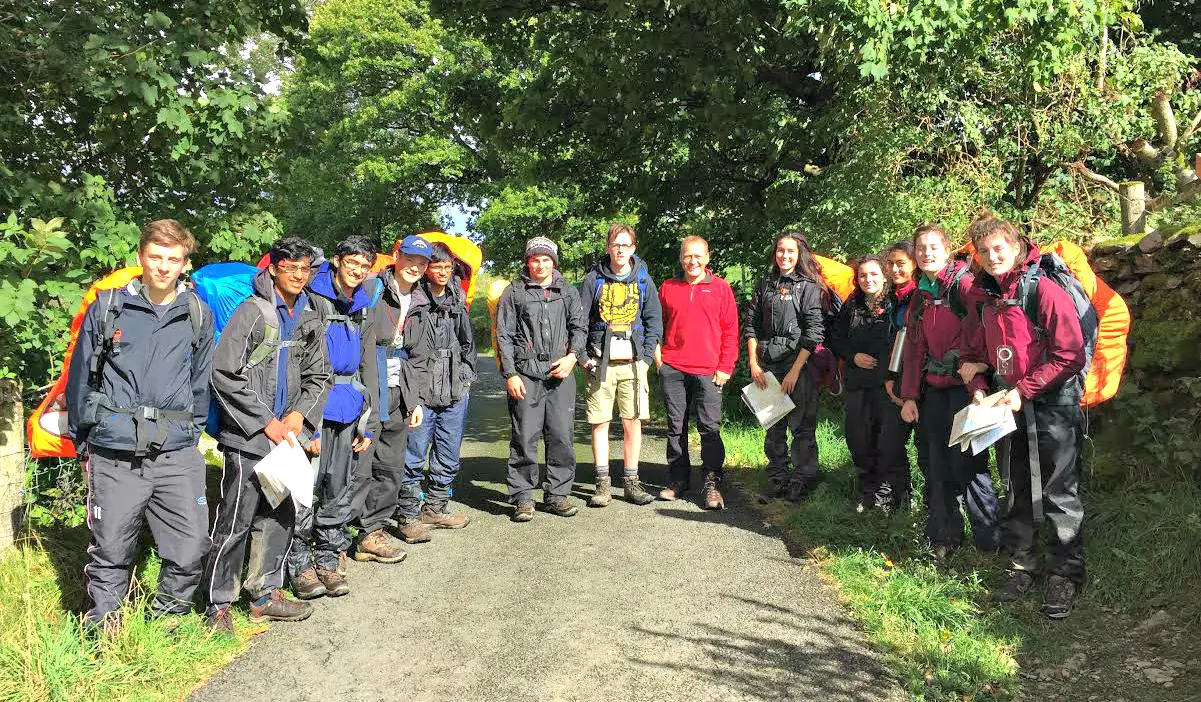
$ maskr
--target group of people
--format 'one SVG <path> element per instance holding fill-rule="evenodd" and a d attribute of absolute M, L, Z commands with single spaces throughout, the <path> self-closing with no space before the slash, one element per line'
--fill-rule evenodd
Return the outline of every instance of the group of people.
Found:
<path fill-rule="evenodd" d="M 621 485 L 626 501 L 643 506 L 655 500 L 638 477 L 643 423 L 649 418 L 649 365 L 655 363 L 666 410 L 669 484 L 656 494 L 660 500 L 679 500 L 693 485 L 688 430 L 694 416 L 700 439 L 701 503 L 721 510 L 725 450 L 721 435 L 721 396 L 745 343 L 752 382 L 765 387 L 771 372 L 796 407 L 766 432 L 767 488 L 759 499 L 803 501 L 817 481 L 818 363 L 831 352 L 845 362 L 846 437 L 859 478 L 860 509 L 907 507 L 912 499 L 907 443 L 915 435 L 931 544 L 941 558 L 965 538 L 961 504 L 966 504 L 976 548 L 1008 554 L 1007 579 L 997 598 L 1015 601 L 1035 586 L 1039 516 L 1052 521 L 1044 613 L 1065 617 L 1084 576 L 1078 498 L 1083 339 L 1071 300 L 1054 282 L 1036 278 L 1033 302 L 1021 298 L 1040 251 L 1010 223 L 988 215 L 969 228 L 976 260 L 958 260 L 949 236 L 939 226 L 920 226 L 912 239 L 855 262 L 855 291 L 844 303 L 827 283 L 804 235 L 788 230 L 775 239 L 770 273 L 756 285 L 742 320 L 732 286 L 709 269 L 709 243 L 694 235 L 680 242 L 679 274 L 657 286 L 636 251 L 636 231 L 625 223 L 610 226 L 603 255 L 577 288 L 560 274 L 557 244 L 542 236 L 525 242 L 523 272 L 505 290 L 495 310 L 496 354 L 508 397 L 511 431 L 507 481 L 514 523 L 536 517 L 535 491 L 541 486 L 544 512 L 568 518 L 578 512 L 568 497 L 577 475 L 573 433 L 577 365 L 583 366 L 596 479 L 589 506 L 603 508 L 613 500 L 608 433 L 615 407 L 623 427 Z M 407 556 L 401 543 L 430 541 L 431 529 L 467 527 L 469 519 L 450 510 L 476 357 L 466 301 L 450 249 L 414 234 L 395 244 L 393 264 L 374 275 L 375 245 L 361 236 L 340 242 L 328 260 L 311 244 L 290 236 L 275 241 L 253 287 L 217 339 L 212 313 L 180 278 L 197 246 L 190 232 L 175 220 L 158 220 L 143 227 L 137 254 L 143 273 L 124 288 L 104 292 L 87 310 L 68 374 L 68 428 L 88 471 L 88 624 L 101 630 L 118 625 L 141 526 L 148 525 L 163 563 L 152 610 L 155 615 L 185 614 L 201 588 L 209 626 L 232 632 L 231 608 L 245 591 L 252 620 L 298 621 L 312 614 L 312 598 L 349 594 L 345 559 L 396 564 Z M 1003 401 L 1018 417 L 1003 469 L 1010 503 L 1001 519 L 985 453 L 972 458 L 947 445 L 953 415 L 991 389 L 1006 390 Z M 316 461 L 314 508 L 268 500 L 254 469 L 282 441 L 300 444 Z M 209 414 L 210 395 L 216 401 L 224 463 L 211 528 L 199 436 Z M 545 446 L 545 476 L 537 457 L 539 439 Z"/>

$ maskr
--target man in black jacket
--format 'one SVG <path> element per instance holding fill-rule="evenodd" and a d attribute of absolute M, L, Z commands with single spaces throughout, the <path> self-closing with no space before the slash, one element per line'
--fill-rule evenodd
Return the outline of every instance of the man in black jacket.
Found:
<path fill-rule="evenodd" d="M 326 352 L 324 320 L 305 291 L 315 254 L 313 247 L 298 238 L 277 239 L 270 250 L 270 266 L 255 277 L 253 294 L 236 309 L 223 332 L 214 358 L 212 386 L 220 409 L 220 442 L 225 453 L 220 496 L 204 580 L 208 602 L 207 620 L 220 633 L 234 630 L 230 606 L 238 597 L 239 582 L 251 597 L 251 620 L 299 621 L 311 615 L 312 605 L 284 598 L 285 559 L 293 536 L 296 514 L 291 498 L 271 508 L 254 469 L 277 443 L 296 440 L 303 445 L 318 437 L 325 403 L 332 375 Z M 247 578 L 241 580 L 248 544 L 250 552 Z"/>
<path fill-rule="evenodd" d="M 454 529 L 468 526 L 469 517 L 449 512 L 451 487 L 460 470 L 460 451 L 465 425 L 470 386 L 475 377 L 475 355 L 474 338 L 466 302 L 466 296 L 455 275 L 456 260 L 447 246 L 437 242 L 432 244 L 432 256 L 422 286 L 429 299 L 429 326 L 434 346 L 429 361 L 429 388 L 423 412 L 423 423 L 409 432 L 405 470 L 397 516 L 398 523 L 406 524 L 418 521 L 434 528 Z M 429 458 L 429 475 L 422 490 L 427 454 Z"/>
<path fill-rule="evenodd" d="M 533 492 L 538 482 L 537 442 L 540 436 L 545 440 L 547 478 L 543 486 L 545 507 L 555 515 L 570 517 L 579 511 L 566 500 L 574 481 L 576 465 L 573 443 L 573 430 L 576 383 L 573 370 L 586 342 L 586 319 L 577 290 L 557 272 L 558 247 L 546 237 L 536 237 L 528 241 L 525 248 L 526 272 L 506 289 L 497 307 L 497 351 L 506 385 L 512 427 L 507 477 L 511 501 L 517 505 L 512 521 L 529 522 L 534 516 Z"/>
<path fill-rule="evenodd" d="M 137 257 L 143 273 L 124 288 L 103 291 L 85 314 L 68 375 L 67 396 L 68 428 L 88 473 L 87 521 L 92 533 L 85 570 L 86 588 L 93 605 L 84 616 L 84 624 L 114 629 L 127 592 L 141 524 L 148 525 L 163 563 L 152 610 L 157 616 L 190 612 L 207 544 L 208 515 L 205 488 L 205 463 L 196 446 L 208 413 L 210 375 L 214 349 L 214 324 L 210 309 L 177 280 L 195 248 L 193 235 L 176 220 L 157 220 L 142 228 Z"/>

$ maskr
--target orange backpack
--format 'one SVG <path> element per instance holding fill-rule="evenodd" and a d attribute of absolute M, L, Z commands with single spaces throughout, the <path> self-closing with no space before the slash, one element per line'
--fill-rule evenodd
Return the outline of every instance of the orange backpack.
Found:
<path fill-rule="evenodd" d="M 97 298 L 101 291 L 122 288 L 141 275 L 143 269 L 137 265 L 120 269 L 95 282 L 86 293 L 72 320 L 69 341 L 60 375 L 45 397 L 28 419 L 26 429 L 32 458 L 70 458 L 76 455 L 75 445 L 67 436 L 67 416 L 65 392 L 68 378 L 68 371 L 86 310 Z"/>

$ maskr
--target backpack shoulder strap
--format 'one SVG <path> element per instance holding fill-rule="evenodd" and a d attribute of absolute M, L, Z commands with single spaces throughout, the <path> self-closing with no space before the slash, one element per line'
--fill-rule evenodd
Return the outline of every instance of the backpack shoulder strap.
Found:
<path fill-rule="evenodd" d="M 251 352 L 246 367 L 250 368 L 258 365 L 271 357 L 280 344 L 280 327 L 274 306 L 270 301 L 253 294 L 247 300 L 257 307 L 263 319 L 263 339 Z"/>
<path fill-rule="evenodd" d="M 89 364 L 89 368 L 91 384 L 94 389 L 99 389 L 101 382 L 101 376 L 105 362 L 112 350 L 113 338 L 117 330 L 117 320 L 123 308 L 123 302 L 119 294 L 120 288 L 111 288 L 102 292 L 97 298 L 94 304 L 99 305 L 97 315 L 99 319 L 93 346 L 93 352 Z"/>
<path fill-rule="evenodd" d="M 193 347 L 194 351 L 198 347 L 203 327 L 204 318 L 203 309 L 199 296 L 193 291 L 189 291 L 188 304 L 189 319 L 191 324 L 193 337 Z"/>

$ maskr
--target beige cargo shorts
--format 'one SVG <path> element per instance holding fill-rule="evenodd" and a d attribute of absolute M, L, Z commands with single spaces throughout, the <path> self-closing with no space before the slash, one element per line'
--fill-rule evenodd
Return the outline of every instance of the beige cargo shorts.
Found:
<path fill-rule="evenodd" d="M 616 403 L 619 416 L 624 419 L 639 419 L 645 421 L 649 420 L 649 385 L 647 381 L 647 364 L 641 360 L 625 363 L 609 363 L 605 379 L 599 379 L 596 373 L 588 372 L 587 395 L 587 420 L 589 424 L 598 424 L 612 421 L 614 404 Z"/>

